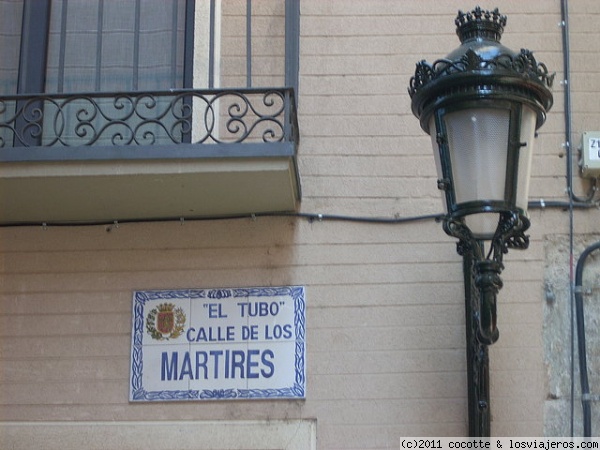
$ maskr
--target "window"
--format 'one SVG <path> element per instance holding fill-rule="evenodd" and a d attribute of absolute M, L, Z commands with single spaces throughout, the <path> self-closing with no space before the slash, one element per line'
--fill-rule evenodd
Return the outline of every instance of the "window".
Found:
<path fill-rule="evenodd" d="M 193 23 L 194 0 L 0 0 L 4 44 L 0 48 L 0 94 L 63 93 L 78 93 L 159 91 L 189 87 L 192 83 L 192 58 L 186 58 L 186 52 L 193 52 L 193 26 L 188 26 L 188 19 Z M 185 109 L 185 99 L 174 100 L 168 97 L 156 98 L 150 95 L 134 106 L 134 101 L 118 94 L 98 100 L 81 98 L 59 108 L 51 102 L 18 103 L 9 106 L 27 112 L 16 127 L 29 145 L 69 145 L 81 139 L 81 135 L 98 134 L 103 125 L 101 115 L 118 119 L 121 123 L 113 123 L 111 133 L 93 140 L 94 145 L 129 143 L 136 131 L 147 138 L 147 143 L 182 141 L 187 138 L 175 117 L 163 118 L 163 112 L 169 108 Z M 43 111 L 43 133 L 35 133 L 40 128 L 30 121 L 35 118 L 36 110 Z M 61 140 L 55 139 L 57 129 L 69 130 L 60 134 Z"/>
<path fill-rule="evenodd" d="M 186 34 L 186 20 L 189 15 L 193 21 L 194 2 L 188 0 L 0 0 L 0 13 L 3 44 L 0 48 L 0 94 L 28 93 L 97 92 L 116 92 L 191 87 L 192 58 L 185 58 L 185 53 L 193 44 L 193 27 L 189 26 Z M 28 74 L 26 68 L 32 68 L 39 63 L 45 69 L 35 77 L 33 73 Z"/>

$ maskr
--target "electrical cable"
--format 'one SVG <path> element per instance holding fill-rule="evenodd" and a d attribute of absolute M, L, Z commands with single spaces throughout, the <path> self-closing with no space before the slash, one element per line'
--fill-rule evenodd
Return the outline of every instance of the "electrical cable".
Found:
<path fill-rule="evenodd" d="M 179 222 L 183 225 L 185 222 L 204 221 L 234 220 L 245 219 L 254 219 L 262 217 L 287 217 L 304 218 L 311 222 L 318 221 L 337 221 L 356 222 L 378 224 L 400 224 L 423 221 L 433 220 L 439 222 L 446 216 L 443 214 L 432 214 L 402 217 L 373 217 L 312 213 L 292 212 L 267 212 L 263 213 L 252 213 L 227 216 L 207 216 L 173 217 L 152 218 L 111 220 L 66 222 L 62 221 L 30 222 L 20 222 L 0 224 L 0 228 L 17 227 L 66 227 L 89 226 L 110 226 L 130 223 Z"/>
<path fill-rule="evenodd" d="M 178 222 L 185 225 L 185 222 L 254 219 L 262 217 L 287 217 L 304 218 L 311 222 L 318 221 L 335 221 L 393 225 L 432 220 L 440 223 L 445 217 L 444 213 L 399 217 L 387 217 L 359 216 L 301 212 L 265 212 L 263 213 L 248 213 L 226 216 L 193 216 L 129 219 L 89 221 L 47 221 L 43 222 L 31 221 L 0 224 L 0 228 L 19 227 L 66 227 L 89 226 L 116 226 L 129 223 Z M 543 200 L 532 200 L 528 204 L 528 209 L 559 209 L 568 210 L 570 203 L 563 201 Z M 582 202 L 573 203 L 573 208 L 589 209 L 598 207 L 596 203 Z"/>
<path fill-rule="evenodd" d="M 580 379 L 582 400 L 583 416 L 584 437 L 591 437 L 592 433 L 591 422 L 591 405 L 590 390 L 588 378 L 584 315 L 583 298 L 583 273 L 587 257 L 594 251 L 600 249 L 600 241 L 586 248 L 581 254 L 577 263 L 575 283 L 576 312 L 577 322 L 577 333 Z"/>
<path fill-rule="evenodd" d="M 584 199 L 578 196 L 573 192 L 573 156 L 571 139 L 572 135 L 572 109 L 571 92 L 570 83 L 571 85 L 570 75 L 571 71 L 570 66 L 570 49 L 569 12 L 568 0 L 561 0 L 561 18 L 563 57 L 564 87 L 564 112 L 565 140 L 564 144 L 566 152 L 566 172 L 567 192 L 569 197 L 575 202 L 589 202 L 593 201 L 596 191 L 596 180 L 593 181 L 589 191 Z"/>
<path fill-rule="evenodd" d="M 563 53 L 564 93 L 564 115 L 565 131 L 566 169 L 566 180 L 569 203 L 569 263 L 570 333 L 570 349 L 571 353 L 570 374 L 570 432 L 571 438 L 574 434 L 574 323 L 573 311 L 574 303 L 573 268 L 574 238 L 573 234 L 574 222 L 573 205 L 576 199 L 573 192 L 571 138 L 571 105 L 570 82 L 570 51 L 568 17 L 568 0 L 561 0 L 561 18 Z"/>
<path fill-rule="evenodd" d="M 538 209 L 555 208 L 560 209 L 567 210 L 572 207 L 578 209 L 589 209 L 598 208 L 599 206 L 597 203 L 587 202 L 556 201 L 546 201 L 541 199 L 539 200 L 529 201 L 528 206 L 529 209 Z"/>

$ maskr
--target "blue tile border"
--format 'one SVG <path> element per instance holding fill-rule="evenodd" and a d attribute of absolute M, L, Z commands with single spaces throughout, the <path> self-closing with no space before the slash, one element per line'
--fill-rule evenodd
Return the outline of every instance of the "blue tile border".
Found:
<path fill-rule="evenodd" d="M 305 386 L 306 382 L 305 365 L 305 332 L 306 328 L 305 319 L 306 315 L 305 290 L 303 286 L 284 286 L 282 287 L 265 287 L 201 289 L 159 290 L 135 291 L 133 295 L 133 317 L 130 388 L 130 401 L 178 401 L 203 400 L 258 399 L 300 399 L 305 398 Z M 294 302 L 295 354 L 295 380 L 292 385 L 266 389 L 220 389 L 147 391 L 143 385 L 144 358 L 142 340 L 144 332 L 144 306 L 147 301 L 154 300 L 185 299 L 213 299 L 253 297 L 274 297 L 276 296 L 289 296 Z"/>

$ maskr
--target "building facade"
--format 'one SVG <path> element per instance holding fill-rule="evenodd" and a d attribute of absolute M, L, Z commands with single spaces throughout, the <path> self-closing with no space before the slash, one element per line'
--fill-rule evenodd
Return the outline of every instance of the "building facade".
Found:
<path fill-rule="evenodd" d="M 459 45 L 453 22 L 457 12 L 477 5 L 457 2 L 374 0 L 146 1 L 2 0 L 0 106 L 0 448 L 82 448 L 222 448 L 398 448 L 400 436 L 463 436 L 468 431 L 463 269 L 455 244 L 436 219 L 443 212 L 430 141 L 411 112 L 407 88 L 417 61 L 440 59 Z M 582 176 L 579 165 L 584 133 L 600 131 L 600 69 L 594 59 L 600 52 L 600 4 L 593 0 L 479 3 L 484 10 L 497 8 L 509 18 L 501 43 L 512 49 L 528 48 L 556 74 L 553 106 L 537 138 L 530 189 L 530 247 L 507 254 L 498 306 L 499 341 L 490 348 L 491 429 L 494 436 L 581 436 L 583 425 L 575 294 L 583 295 L 593 436 L 600 436 L 600 348 L 600 261 L 594 252 L 584 263 L 582 288 L 575 287 L 575 270 L 582 252 L 600 239 L 600 216 L 593 173 Z M 223 399 L 188 401 L 131 401 L 133 306 L 134 292 L 303 286 L 305 306 L 304 390 L 294 398 Z"/>

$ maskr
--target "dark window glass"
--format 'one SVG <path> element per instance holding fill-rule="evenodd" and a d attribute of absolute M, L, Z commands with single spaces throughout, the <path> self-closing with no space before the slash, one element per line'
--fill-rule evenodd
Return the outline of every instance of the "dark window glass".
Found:
<path fill-rule="evenodd" d="M 185 0 L 54 0 L 51 9 L 46 87 L 47 92 L 123 91 L 179 88 L 183 86 L 183 63 L 185 28 Z"/>
<path fill-rule="evenodd" d="M 0 0 L 0 94 L 13 94 L 17 92 L 19 57 L 21 42 L 21 28 L 23 8 L 23 0 Z"/>

